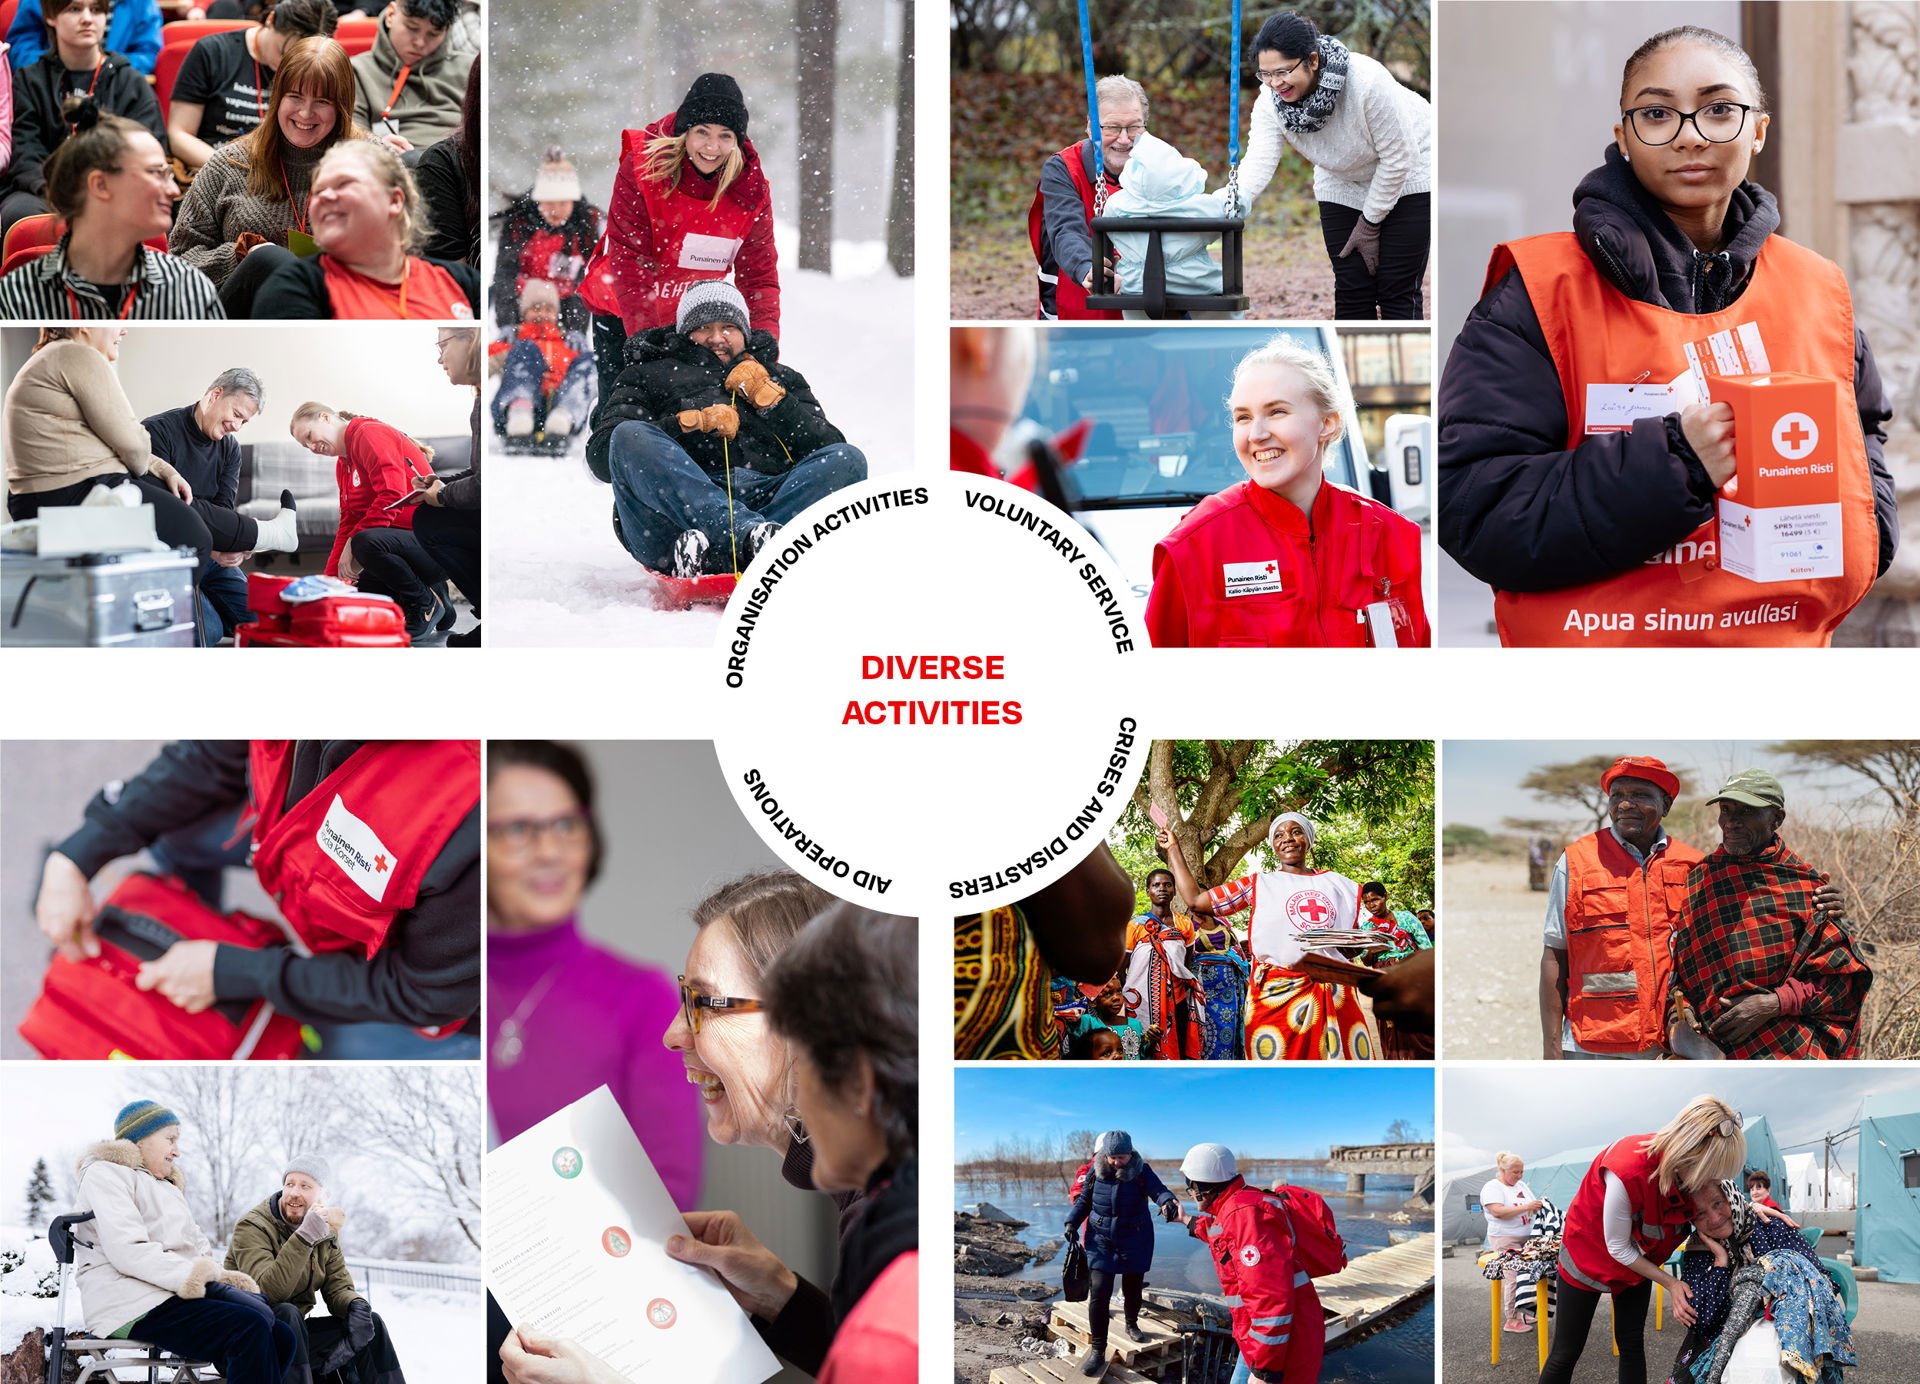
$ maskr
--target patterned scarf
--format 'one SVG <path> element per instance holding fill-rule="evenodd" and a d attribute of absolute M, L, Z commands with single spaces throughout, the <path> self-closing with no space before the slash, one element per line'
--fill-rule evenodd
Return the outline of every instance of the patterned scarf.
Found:
<path fill-rule="evenodd" d="M 1751 857 L 1736 857 L 1719 848 L 1692 872 L 1683 924 L 1672 936 L 1673 981 L 1704 1024 L 1709 1024 L 1738 999 L 1775 990 L 1791 978 L 1809 981 L 1818 993 L 1806 1013 L 1775 1017 L 1741 1043 L 1727 1046 L 1727 1058 L 1858 1058 L 1857 1025 L 1872 973 L 1840 925 L 1815 913 L 1813 896 L 1823 877 L 1777 840 Z"/>
<path fill-rule="evenodd" d="M 1338 40 L 1323 34 L 1318 37 L 1318 54 L 1320 61 L 1320 78 L 1313 91 L 1303 100 L 1289 103 L 1281 100 L 1277 93 L 1269 92 L 1284 127 L 1291 134 L 1319 132 L 1332 116 L 1346 84 L 1349 71 L 1349 49 Z"/>

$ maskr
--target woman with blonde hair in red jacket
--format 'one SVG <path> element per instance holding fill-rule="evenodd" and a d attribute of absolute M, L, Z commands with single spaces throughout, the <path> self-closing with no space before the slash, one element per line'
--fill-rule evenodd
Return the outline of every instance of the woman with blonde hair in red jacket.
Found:
<path fill-rule="evenodd" d="M 755 327 L 780 338 L 780 291 L 770 189 L 755 148 L 747 137 L 748 111 L 738 83 L 726 74 L 706 73 L 695 79 L 678 109 L 641 129 L 623 131 L 621 153 L 606 229 L 583 274 L 579 296 L 592 313 L 592 342 L 602 398 L 608 397 L 624 360 L 624 340 L 646 330 L 676 324 L 680 295 L 696 281 L 733 277 Z"/>

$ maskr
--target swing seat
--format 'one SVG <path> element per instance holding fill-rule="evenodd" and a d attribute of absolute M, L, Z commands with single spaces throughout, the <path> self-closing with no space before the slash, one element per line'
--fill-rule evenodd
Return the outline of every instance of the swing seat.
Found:
<path fill-rule="evenodd" d="M 684 578 L 650 571 L 654 581 L 654 604 L 656 609 L 682 611 L 697 606 L 724 606 L 731 596 L 739 579 L 731 573 Z"/>
<path fill-rule="evenodd" d="M 1125 217 L 1098 216 L 1092 219 L 1094 266 L 1103 284 L 1112 233 L 1147 233 L 1147 255 L 1140 294 L 1097 293 L 1087 296 L 1087 307 L 1098 310 L 1141 311 L 1155 320 L 1190 312 L 1245 312 L 1251 303 L 1243 288 L 1243 218 Z M 1220 294 L 1168 294 L 1166 287 L 1162 233 L 1218 232 L 1221 240 L 1222 290 Z"/>

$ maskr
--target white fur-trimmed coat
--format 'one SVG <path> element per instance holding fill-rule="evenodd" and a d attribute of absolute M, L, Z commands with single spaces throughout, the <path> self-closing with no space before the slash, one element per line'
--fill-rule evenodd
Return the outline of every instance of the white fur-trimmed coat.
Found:
<path fill-rule="evenodd" d="M 87 1331 L 106 1337 L 172 1297 L 201 1298 L 208 1282 L 223 1281 L 222 1271 L 189 1209 L 180 1172 L 175 1168 L 165 1180 L 152 1176 L 132 1140 L 110 1140 L 92 1146 L 79 1160 L 80 1211 L 93 1211 L 94 1219 L 74 1227 L 76 1281 Z"/>

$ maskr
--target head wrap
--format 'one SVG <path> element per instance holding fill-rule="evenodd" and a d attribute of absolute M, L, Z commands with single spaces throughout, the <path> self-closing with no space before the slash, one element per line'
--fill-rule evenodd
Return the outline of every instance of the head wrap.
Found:
<path fill-rule="evenodd" d="M 1306 835 L 1310 849 L 1314 844 L 1318 832 L 1312 821 L 1303 814 L 1295 811 L 1289 811 L 1275 818 L 1269 829 L 1268 844 L 1272 848 L 1275 834 L 1282 823 L 1290 821 L 1300 824 Z"/>

